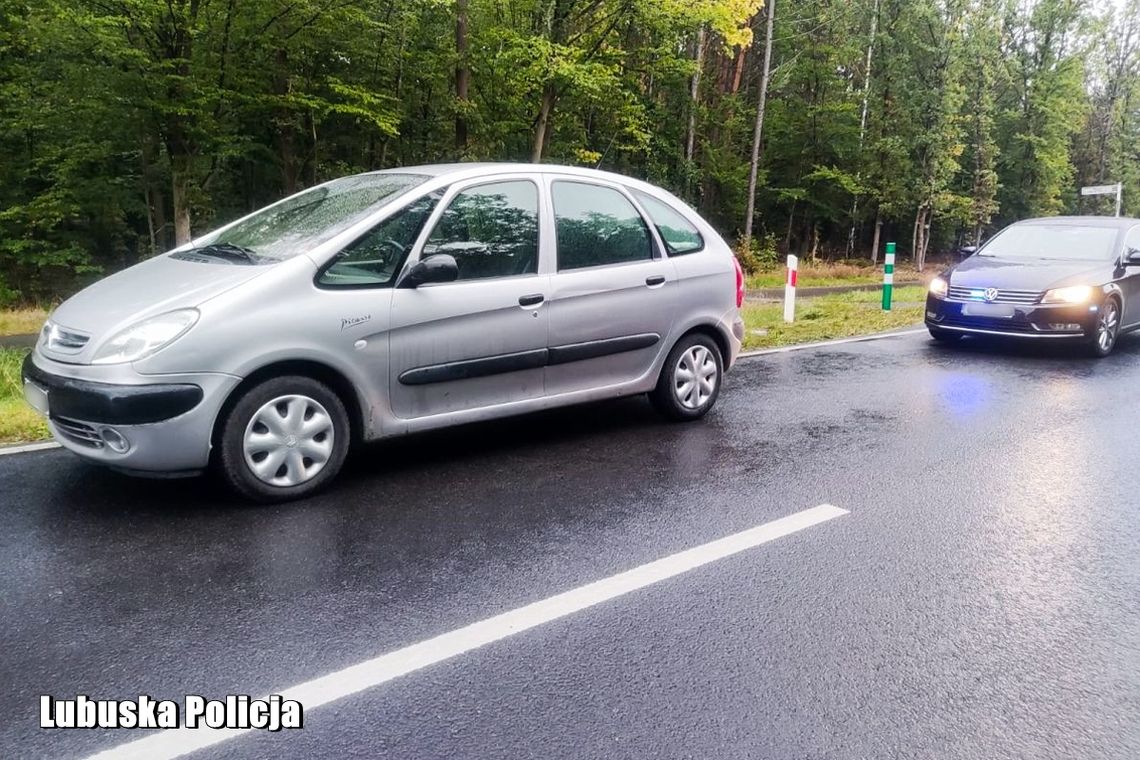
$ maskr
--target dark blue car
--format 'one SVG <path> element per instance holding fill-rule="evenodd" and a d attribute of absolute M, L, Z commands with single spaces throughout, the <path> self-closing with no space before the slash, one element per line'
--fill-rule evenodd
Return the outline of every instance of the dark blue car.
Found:
<path fill-rule="evenodd" d="M 1140 219 L 1107 217 L 1055 217 L 1021 221 L 1002 230 L 972 255 L 930 282 L 925 320 L 933 339 L 950 342 L 969 335 L 1074 341 L 1083 345 L 1096 357 L 1109 355 L 1120 333 L 1140 328 Z"/>

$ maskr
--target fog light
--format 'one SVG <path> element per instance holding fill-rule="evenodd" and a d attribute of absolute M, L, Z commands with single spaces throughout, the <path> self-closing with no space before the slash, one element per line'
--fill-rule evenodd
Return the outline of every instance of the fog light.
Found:
<path fill-rule="evenodd" d="M 1077 331 L 1081 329 L 1081 325 L 1077 323 L 1048 323 L 1048 329 L 1055 331 Z"/>
<path fill-rule="evenodd" d="M 103 428 L 100 432 L 100 436 L 105 444 L 116 453 L 124 453 L 130 448 L 130 444 L 124 436 L 112 428 Z"/>

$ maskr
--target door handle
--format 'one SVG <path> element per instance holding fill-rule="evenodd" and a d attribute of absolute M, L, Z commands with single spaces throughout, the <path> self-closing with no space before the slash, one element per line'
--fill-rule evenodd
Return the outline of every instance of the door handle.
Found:
<path fill-rule="evenodd" d="M 519 305 L 525 307 L 541 304 L 545 299 L 544 294 L 533 294 L 521 296 L 518 300 Z"/>
<path fill-rule="evenodd" d="M 647 286 L 653 287 L 658 286 L 664 284 L 666 278 L 662 275 L 653 276 L 647 277 L 645 281 Z"/>

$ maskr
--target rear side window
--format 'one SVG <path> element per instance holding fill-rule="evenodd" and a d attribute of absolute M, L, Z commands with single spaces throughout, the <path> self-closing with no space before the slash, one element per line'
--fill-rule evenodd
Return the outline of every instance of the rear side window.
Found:
<path fill-rule="evenodd" d="M 652 245 L 645 222 L 631 202 L 621 193 L 611 188 L 579 182 L 557 181 L 552 184 L 552 193 L 557 235 L 558 269 L 565 270 L 652 259 Z"/>
<path fill-rule="evenodd" d="M 538 255 L 538 188 L 532 181 L 520 180 L 479 185 L 458 193 L 445 210 L 430 235 L 420 258 L 438 254 L 449 254 L 455 258 L 459 269 L 459 280 L 465 280 L 533 274 L 537 271 Z"/>
<path fill-rule="evenodd" d="M 635 191 L 635 195 L 656 227 L 670 255 L 675 256 L 697 252 L 704 248 L 704 240 L 697 228 L 680 213 L 667 204 L 647 194 Z"/>
<path fill-rule="evenodd" d="M 344 249 L 318 277 L 317 284 L 323 287 L 390 287 L 427 220 L 444 193 L 440 190 L 415 201 L 378 224 Z"/>

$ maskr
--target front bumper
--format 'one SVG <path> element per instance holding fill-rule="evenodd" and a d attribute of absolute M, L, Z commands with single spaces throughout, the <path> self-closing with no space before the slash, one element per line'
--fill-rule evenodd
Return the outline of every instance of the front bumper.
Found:
<path fill-rule="evenodd" d="M 1101 302 L 1072 305 L 1068 304 L 1051 304 L 1011 305 L 1011 316 L 980 316 L 967 314 L 962 311 L 977 303 L 941 299 L 928 294 L 925 313 L 925 324 L 930 327 L 957 333 L 1035 339 L 1081 339 L 1094 335 Z"/>
<path fill-rule="evenodd" d="M 222 403 L 240 379 L 216 373 L 156 377 L 139 374 L 126 365 L 102 367 L 63 364 L 34 353 L 26 358 L 22 369 L 25 397 L 31 405 L 47 417 L 49 429 L 61 445 L 86 459 L 125 470 L 156 474 L 191 472 L 203 469 L 208 464 L 213 426 Z"/>

